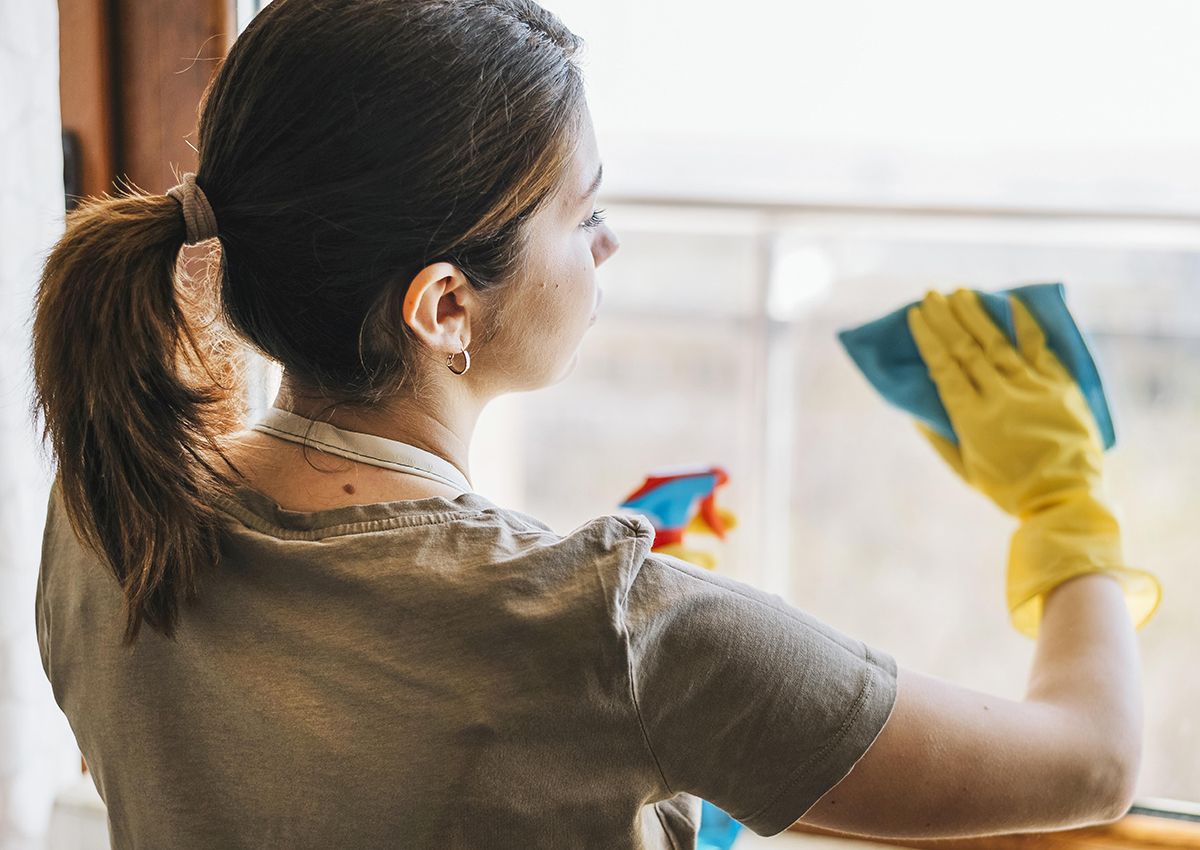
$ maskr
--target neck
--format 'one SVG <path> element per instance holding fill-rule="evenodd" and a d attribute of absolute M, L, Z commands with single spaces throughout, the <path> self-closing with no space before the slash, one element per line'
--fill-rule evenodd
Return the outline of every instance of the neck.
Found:
<path fill-rule="evenodd" d="M 411 399 L 391 400 L 370 410 L 333 407 L 327 409 L 327 402 L 298 394 L 284 381 L 273 405 L 301 416 L 326 422 L 338 428 L 370 434 L 405 443 L 435 454 L 452 464 L 471 482 L 468 447 L 483 406 L 465 393 L 448 393 L 435 404 L 418 403 Z"/>

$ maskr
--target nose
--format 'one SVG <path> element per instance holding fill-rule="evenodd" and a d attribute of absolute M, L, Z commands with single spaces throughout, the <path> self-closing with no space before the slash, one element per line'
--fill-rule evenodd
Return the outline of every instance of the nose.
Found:
<path fill-rule="evenodd" d="M 594 261 L 596 266 L 600 265 L 619 248 L 620 242 L 613 230 L 606 225 L 602 225 L 601 229 L 593 243 L 595 257 Z"/>

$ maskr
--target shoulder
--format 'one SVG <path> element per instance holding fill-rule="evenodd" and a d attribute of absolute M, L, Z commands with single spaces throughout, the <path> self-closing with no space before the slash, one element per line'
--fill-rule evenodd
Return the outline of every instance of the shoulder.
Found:
<path fill-rule="evenodd" d="M 655 536 L 655 528 L 645 516 L 608 514 L 590 518 L 564 534 L 557 533 L 543 522 L 528 514 L 508 509 L 501 509 L 495 518 L 513 535 L 527 558 L 536 561 L 541 582 L 568 582 L 581 590 L 586 586 L 601 594 L 609 610 L 624 604 L 629 588 L 649 555 Z"/>
<path fill-rule="evenodd" d="M 778 595 L 762 591 L 754 586 L 672 555 L 651 551 L 657 532 L 649 519 L 639 514 L 613 514 L 593 518 L 561 538 L 567 545 L 578 546 L 595 558 L 607 562 L 609 575 L 619 585 L 616 600 L 621 607 L 653 608 L 658 606 L 679 607 L 701 599 L 720 604 L 721 599 L 735 599 L 738 606 L 763 607 L 789 613 L 796 610 Z"/>
<path fill-rule="evenodd" d="M 571 616 L 579 617 L 582 609 L 590 609 L 606 623 L 619 625 L 632 586 L 649 561 L 653 570 L 671 568 L 659 564 L 664 559 L 650 552 L 657 532 L 648 518 L 638 514 L 605 514 L 590 518 L 565 533 L 559 533 L 531 514 L 492 505 L 470 521 L 488 527 L 492 565 L 488 573 L 491 582 L 499 582 L 505 591 L 521 594 L 532 594 L 552 607 L 564 606 L 577 612 Z M 684 569 L 693 566 L 680 561 Z M 651 581 L 657 587 L 661 582 Z"/>

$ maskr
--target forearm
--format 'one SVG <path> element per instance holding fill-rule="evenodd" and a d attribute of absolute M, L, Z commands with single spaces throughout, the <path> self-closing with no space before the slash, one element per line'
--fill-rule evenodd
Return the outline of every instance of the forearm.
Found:
<path fill-rule="evenodd" d="M 1063 711 L 1069 730 L 1092 737 L 1098 770 L 1111 758 L 1123 775 L 1125 798 L 1131 795 L 1140 762 L 1143 724 L 1140 666 L 1136 636 L 1120 586 L 1114 578 L 1100 573 L 1090 573 L 1067 580 L 1047 593 L 1025 700 L 1049 704 Z"/>

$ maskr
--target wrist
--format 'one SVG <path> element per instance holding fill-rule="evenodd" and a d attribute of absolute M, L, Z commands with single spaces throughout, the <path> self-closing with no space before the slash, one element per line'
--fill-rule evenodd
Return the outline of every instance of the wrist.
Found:
<path fill-rule="evenodd" d="M 1102 481 L 1099 485 L 1079 482 L 1071 486 L 1022 500 L 1020 506 L 1012 513 L 1023 523 L 1036 518 L 1039 522 L 1048 524 L 1058 522 L 1075 523 L 1076 518 L 1086 514 L 1098 517 L 1108 515 L 1115 524 L 1117 509 L 1106 494 Z"/>
<path fill-rule="evenodd" d="M 1036 635 L 1044 594 L 1070 578 L 1090 572 L 1121 572 L 1126 568 L 1120 526 L 1112 506 L 1094 494 L 1081 494 L 1046 507 L 1022 519 L 1011 538 L 1006 579 L 1006 601 L 1015 628 L 1032 637 Z"/>

